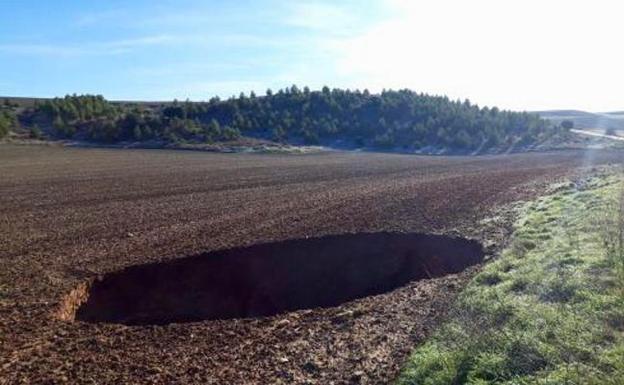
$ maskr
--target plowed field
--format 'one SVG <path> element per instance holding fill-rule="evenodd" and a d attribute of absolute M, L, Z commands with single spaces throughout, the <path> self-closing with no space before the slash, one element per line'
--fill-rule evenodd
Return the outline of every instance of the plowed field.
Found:
<path fill-rule="evenodd" d="M 177 285 L 168 293 L 162 281 L 183 282 L 186 272 L 202 270 L 202 257 L 221 249 L 220 259 L 235 249 L 253 250 L 258 245 L 290 241 L 279 258 L 287 258 L 296 247 L 306 247 L 304 263 L 289 263 L 310 269 L 317 238 L 345 234 L 403 233 L 434 234 L 477 239 L 491 255 L 504 242 L 509 222 L 505 204 L 538 196 L 549 183 L 598 165 L 621 162 L 623 152 L 588 153 L 572 151 L 477 157 L 433 157 L 362 153 L 331 153 L 298 155 L 218 154 L 185 151 L 74 149 L 57 147 L 1 145 L 0 150 L 0 383 L 205 383 L 210 384 L 335 383 L 387 384 L 396 376 L 409 351 L 433 329 L 477 266 L 446 275 L 430 274 L 429 269 L 413 268 L 414 274 L 396 282 L 425 277 L 397 288 L 378 283 L 397 272 L 384 265 L 388 273 L 372 279 L 340 273 L 330 283 L 340 291 L 340 280 L 362 284 L 357 292 L 334 296 L 331 289 L 320 299 L 305 293 L 307 284 L 313 290 L 316 281 L 293 281 L 291 286 L 280 285 L 279 274 L 273 274 L 269 293 L 279 293 L 284 302 L 254 302 L 254 311 L 237 302 L 236 308 L 223 302 L 225 318 L 198 309 L 209 303 L 205 284 Z M 159 273 L 158 291 L 146 292 L 145 312 L 127 308 L 126 319 L 109 306 L 121 290 L 104 292 L 82 320 L 77 306 L 85 303 L 90 282 L 111 282 L 111 275 L 156 282 L 149 266 Z M 328 263 L 342 257 L 335 250 L 357 248 L 346 242 L 318 260 Z M 175 312 L 179 291 L 193 308 L 185 314 Z M 170 292 L 165 316 L 152 305 Z M 340 265 L 343 270 L 359 264 L 354 258 Z M 262 275 L 280 270 L 262 265 Z M 296 285 L 296 299 L 286 293 Z M 205 297 L 188 297 L 196 289 Z M 256 275 L 254 285 L 262 286 L 264 281 Z M 232 283 L 222 279 L 219 291 Z M 269 316 L 239 318 L 238 314 Z M 351 240 L 377 236 L 354 235 Z M 348 301 L 335 307 L 337 297 Z M 321 268 L 318 277 L 329 274 Z M 178 259 L 184 270 L 175 268 Z M 148 266 L 122 270 L 133 265 Z"/>

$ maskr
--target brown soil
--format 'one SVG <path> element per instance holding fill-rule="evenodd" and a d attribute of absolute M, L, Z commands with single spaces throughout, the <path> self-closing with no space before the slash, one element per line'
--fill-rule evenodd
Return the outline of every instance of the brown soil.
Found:
<path fill-rule="evenodd" d="M 69 321 L 89 299 L 89 283 L 147 265 L 174 266 L 174 261 L 221 250 L 239 249 L 256 245 L 332 235 L 387 232 L 441 234 L 480 240 L 490 254 L 508 234 L 509 216 L 501 208 L 512 202 L 537 196 L 551 182 L 597 165 L 622 162 L 621 152 L 566 152 L 475 157 L 429 157 L 383 154 L 249 155 L 167 151 L 71 149 L 53 147 L 0 146 L 0 383 L 162 383 L 247 384 L 300 383 L 334 384 L 351 383 L 374 384 L 392 382 L 410 350 L 427 336 L 452 305 L 455 296 L 476 268 L 472 267 L 460 273 L 415 281 L 384 293 L 352 300 L 334 307 L 305 309 L 266 317 L 130 326 L 118 323 Z"/>

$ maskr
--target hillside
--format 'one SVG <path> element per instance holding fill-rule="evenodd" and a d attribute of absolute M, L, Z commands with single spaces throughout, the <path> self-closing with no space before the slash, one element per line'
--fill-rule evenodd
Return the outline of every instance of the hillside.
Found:
<path fill-rule="evenodd" d="M 620 111 L 616 112 L 598 113 L 594 113 L 576 110 L 554 110 L 550 111 L 541 111 L 537 112 L 542 118 L 550 120 L 556 124 L 560 124 L 563 120 L 568 120 L 573 122 L 576 128 L 587 128 L 609 130 L 624 130 L 624 112 Z"/>
<path fill-rule="evenodd" d="M 109 102 L 101 96 L 85 95 L 43 100 L 28 98 L 6 100 L 3 109 L 8 114 L 16 115 L 21 127 L 37 137 L 111 144 L 132 142 L 168 145 L 231 142 L 243 138 L 297 145 L 318 145 L 347 149 L 359 148 L 431 153 L 489 153 L 528 149 L 559 136 L 565 131 L 558 124 L 542 119 L 536 114 L 500 110 L 496 108 L 480 107 L 467 101 L 453 101 L 446 97 L 426 95 L 408 90 L 390 91 L 374 94 L 367 92 L 324 88 L 318 91 L 293 86 L 273 93 L 269 89 L 265 96 L 243 95 L 225 100 L 214 98 L 207 102 Z"/>

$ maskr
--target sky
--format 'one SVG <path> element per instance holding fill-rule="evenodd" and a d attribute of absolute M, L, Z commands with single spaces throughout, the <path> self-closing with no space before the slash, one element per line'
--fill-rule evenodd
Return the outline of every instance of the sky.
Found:
<path fill-rule="evenodd" d="M 294 84 L 319 89 L 325 85 L 339 88 L 380 90 L 408 88 L 420 92 L 470 100 L 478 104 L 517 110 L 576 109 L 595 111 L 624 110 L 624 4 L 619 0 L 435 0 L 259 1 L 137 0 L 46 1 L 0 0 L 0 95 L 49 97 L 75 93 L 101 94 L 111 100 L 206 100 L 215 95 L 226 97 L 254 90 L 258 95 Z"/>

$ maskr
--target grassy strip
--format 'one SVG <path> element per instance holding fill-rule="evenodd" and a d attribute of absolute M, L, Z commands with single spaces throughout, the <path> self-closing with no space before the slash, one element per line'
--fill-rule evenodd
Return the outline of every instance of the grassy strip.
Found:
<path fill-rule="evenodd" d="M 622 262 L 624 231 L 624 199 L 621 193 L 623 183 L 613 175 L 589 178 L 582 183 L 559 185 L 550 195 L 522 206 L 511 246 L 497 259 L 486 266 L 461 295 L 451 317 L 431 339 L 413 353 L 397 382 L 401 385 L 415 384 L 624 384 L 624 266 Z"/>

